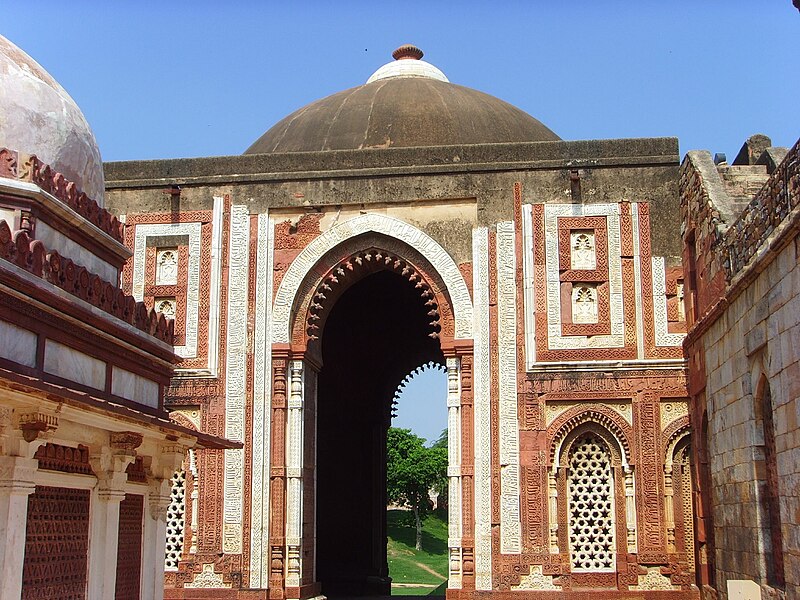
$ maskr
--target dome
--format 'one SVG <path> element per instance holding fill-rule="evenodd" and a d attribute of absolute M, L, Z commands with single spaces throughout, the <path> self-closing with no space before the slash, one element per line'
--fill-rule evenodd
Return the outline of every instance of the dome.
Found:
<path fill-rule="evenodd" d="M 307 105 L 278 122 L 246 150 L 245 154 L 399 147 L 409 147 L 560 140 L 558 136 L 540 122 L 523 111 L 495 97 L 473 89 L 451 83 L 438 68 L 422 60 L 422 51 L 413 46 L 403 46 L 392 53 L 395 60 L 379 68 L 368 80 L 366 84 L 337 93 Z"/>
<path fill-rule="evenodd" d="M 0 146 L 28 154 L 34 154 L 41 160 L 76 184 L 78 188 L 102 206 L 104 191 L 104 180 L 102 162 L 95 138 L 83 114 L 69 94 L 35 61 L 23 51 L 4 37 L 0 36 Z"/>

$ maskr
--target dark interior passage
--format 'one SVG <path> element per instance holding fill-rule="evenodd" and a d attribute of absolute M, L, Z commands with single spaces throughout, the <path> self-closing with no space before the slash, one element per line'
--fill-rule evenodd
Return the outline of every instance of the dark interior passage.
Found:
<path fill-rule="evenodd" d="M 332 309 L 321 336 L 323 364 L 319 379 L 317 414 L 317 580 L 321 582 L 323 594 L 331 596 L 388 595 L 390 590 L 386 552 L 386 506 L 385 461 L 386 432 L 389 426 L 392 397 L 399 382 L 414 368 L 429 361 L 443 362 L 438 340 L 428 336 L 432 331 L 430 309 L 411 283 L 393 272 L 382 271 L 366 277 L 345 292 Z"/>

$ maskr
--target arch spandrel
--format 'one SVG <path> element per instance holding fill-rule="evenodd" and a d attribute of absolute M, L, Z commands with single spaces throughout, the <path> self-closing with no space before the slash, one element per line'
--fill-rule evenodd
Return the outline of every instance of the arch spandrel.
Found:
<path fill-rule="evenodd" d="M 662 434 L 662 445 L 665 464 L 671 464 L 674 450 L 680 441 L 686 437 L 691 435 L 690 420 L 688 414 L 677 419 L 669 424 Z"/>
<path fill-rule="evenodd" d="M 441 292 L 449 301 L 441 306 L 449 305 L 453 314 L 453 339 L 472 339 L 473 309 L 470 294 L 462 275 L 454 261 L 442 246 L 421 230 L 398 219 L 380 214 L 370 213 L 358 216 L 336 225 L 313 240 L 295 259 L 289 267 L 281 282 L 273 304 L 273 343 L 292 343 L 292 330 L 298 315 L 294 314 L 299 301 L 310 292 L 328 271 L 320 261 L 338 246 L 349 240 L 369 233 L 378 234 L 386 238 L 398 240 L 418 254 L 429 264 L 432 271 L 429 283 L 432 288 L 442 286 Z M 441 283 L 435 286 L 437 278 Z"/>
<path fill-rule="evenodd" d="M 621 464 L 630 464 L 632 460 L 630 441 L 632 430 L 623 417 L 611 409 L 600 404 L 587 404 L 580 406 L 575 406 L 558 417 L 548 429 L 548 441 L 550 464 L 554 465 L 559 464 L 570 449 L 566 446 L 588 427 L 593 428 L 609 444 L 609 448 L 614 456 Z"/>

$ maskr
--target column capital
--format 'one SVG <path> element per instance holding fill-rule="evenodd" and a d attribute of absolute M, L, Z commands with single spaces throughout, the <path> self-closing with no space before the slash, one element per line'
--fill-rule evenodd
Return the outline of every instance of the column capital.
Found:
<path fill-rule="evenodd" d="M 160 485 L 161 481 L 170 481 L 176 471 L 180 470 L 182 466 L 189 448 L 175 443 L 168 443 L 159 446 L 157 455 L 152 458 L 149 471 L 156 486 Z"/>
<path fill-rule="evenodd" d="M 474 341 L 471 339 L 456 339 L 442 343 L 442 351 L 445 357 L 453 357 L 471 354 L 474 352 Z"/>
<path fill-rule="evenodd" d="M 166 521 L 167 513 L 172 500 L 170 495 L 157 494 L 151 493 L 149 497 L 149 513 L 151 518 L 155 520 Z"/>
<path fill-rule="evenodd" d="M 102 498 L 111 501 L 115 499 L 112 497 L 122 493 L 120 500 L 124 497 L 123 487 L 127 482 L 127 467 L 134 462 L 136 455 L 135 451 L 123 449 L 113 449 L 107 446 L 95 447 L 90 450 L 89 462 L 98 480 L 98 486 Z"/>
<path fill-rule="evenodd" d="M 98 498 L 100 501 L 112 503 L 119 503 L 125 498 L 126 492 L 118 488 L 117 489 L 109 488 L 101 488 L 98 492 Z"/>

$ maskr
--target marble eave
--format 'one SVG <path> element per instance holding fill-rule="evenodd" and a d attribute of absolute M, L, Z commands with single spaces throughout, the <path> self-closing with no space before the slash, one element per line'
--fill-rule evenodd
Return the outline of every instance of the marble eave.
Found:
<path fill-rule="evenodd" d="M 110 431 L 131 431 L 151 438 L 154 434 L 164 436 L 165 441 L 208 449 L 242 449 L 242 443 L 194 430 L 171 421 L 167 411 L 160 411 L 156 414 L 150 414 L 122 404 L 117 404 L 96 396 L 51 383 L 0 367 L 0 388 L 3 392 L 2 403 L 11 405 L 25 411 L 52 412 L 60 418 Z M 195 439 L 197 443 L 188 443 Z"/>
<path fill-rule="evenodd" d="M 123 351 L 141 357 L 143 363 L 167 380 L 171 377 L 173 365 L 181 360 L 174 353 L 172 346 L 138 329 L 130 324 L 30 273 L 5 260 L 0 259 L 0 291 L 64 320 L 72 326 L 77 326 L 99 337 L 102 342 L 118 347 Z"/>
<path fill-rule="evenodd" d="M 133 254 L 129 249 L 52 195 L 33 183 L 0 177 L 0 205 L 6 205 L 13 209 L 30 211 L 34 217 L 46 223 L 54 229 L 119 270 Z"/>

